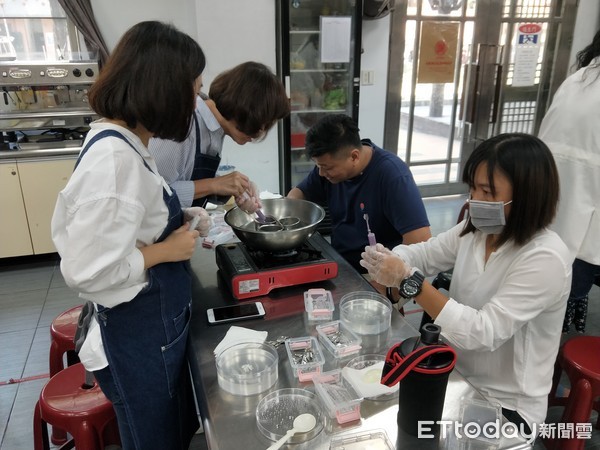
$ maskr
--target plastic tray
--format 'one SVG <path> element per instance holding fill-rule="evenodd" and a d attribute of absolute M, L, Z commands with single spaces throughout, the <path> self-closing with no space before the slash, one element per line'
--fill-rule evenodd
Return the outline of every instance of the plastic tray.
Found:
<path fill-rule="evenodd" d="M 329 322 L 322 324 L 316 326 L 319 340 L 323 346 L 337 358 L 348 356 L 358 352 L 361 348 L 361 344 L 362 340 L 342 323 L 338 319 L 338 321 Z"/>
<path fill-rule="evenodd" d="M 332 296 L 330 291 L 323 289 L 310 289 L 304 292 L 304 299 L 305 309 L 308 315 L 308 319 L 312 321 L 327 321 L 332 319 L 335 307 Z"/>
<path fill-rule="evenodd" d="M 318 343 L 317 338 L 311 337 L 290 338 L 285 341 L 286 348 L 290 364 L 293 370 L 294 376 L 298 378 L 300 382 L 311 381 L 315 375 L 320 374 L 325 361 L 323 354 Z"/>
<path fill-rule="evenodd" d="M 336 418 L 338 423 L 342 424 L 360 419 L 360 405 L 363 399 L 343 377 L 340 368 L 332 371 L 327 372 L 317 375 L 313 378 L 315 389 L 325 408 L 328 411 L 331 418 Z"/>
<path fill-rule="evenodd" d="M 394 450 L 395 446 L 392 444 L 384 430 L 374 430 L 366 432 L 337 436 L 333 437 L 330 444 L 330 450 L 363 450 L 367 449 L 372 450 Z"/>

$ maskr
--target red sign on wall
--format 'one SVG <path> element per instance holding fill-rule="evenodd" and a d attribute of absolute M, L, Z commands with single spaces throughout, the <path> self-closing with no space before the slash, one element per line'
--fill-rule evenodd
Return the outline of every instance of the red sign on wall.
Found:
<path fill-rule="evenodd" d="M 532 34 L 539 33 L 542 29 L 542 28 L 539 24 L 529 23 L 527 24 L 523 24 L 518 27 L 519 31 L 524 34 Z"/>

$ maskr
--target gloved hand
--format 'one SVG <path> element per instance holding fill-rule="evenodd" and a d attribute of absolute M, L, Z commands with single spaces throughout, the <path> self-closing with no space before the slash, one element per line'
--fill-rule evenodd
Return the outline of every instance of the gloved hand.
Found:
<path fill-rule="evenodd" d="M 212 220 L 206 210 L 200 207 L 192 207 L 183 209 L 184 215 L 184 221 L 189 224 L 197 215 L 200 218 L 195 228 L 199 233 L 200 236 L 207 236 L 212 225 Z"/>
<path fill-rule="evenodd" d="M 379 283 L 389 287 L 398 287 L 401 281 L 409 276 L 411 272 L 411 267 L 407 264 L 398 256 L 381 244 L 374 246 L 369 246 L 365 247 L 365 251 L 361 255 L 360 265 L 366 268 L 371 278 Z"/>
<path fill-rule="evenodd" d="M 254 182 L 250 182 L 248 190 L 241 195 L 235 198 L 235 201 L 238 207 L 249 214 L 253 214 L 258 209 L 262 208 L 262 204 L 260 201 L 257 185 Z"/>

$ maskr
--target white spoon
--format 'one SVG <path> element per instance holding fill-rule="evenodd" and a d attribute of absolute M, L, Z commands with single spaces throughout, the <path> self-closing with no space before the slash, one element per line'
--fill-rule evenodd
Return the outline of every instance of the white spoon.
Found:
<path fill-rule="evenodd" d="M 293 424 L 293 428 L 288 431 L 285 435 L 276 442 L 270 446 L 267 450 L 276 450 L 281 448 L 294 434 L 299 433 L 305 433 L 311 431 L 316 425 L 316 420 L 315 416 L 309 413 L 305 413 L 298 416 L 294 419 Z"/>

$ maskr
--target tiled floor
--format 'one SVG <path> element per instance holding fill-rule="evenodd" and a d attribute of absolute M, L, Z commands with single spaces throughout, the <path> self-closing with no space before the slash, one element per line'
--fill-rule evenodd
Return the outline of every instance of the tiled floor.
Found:
<path fill-rule="evenodd" d="M 48 379 L 49 326 L 53 318 L 64 310 L 82 303 L 75 294 L 66 286 L 60 273 L 56 255 L 34 258 L 21 258 L 0 260 L 0 450 L 24 450 L 33 448 L 32 431 L 32 411 L 41 389 Z M 425 203 L 434 235 L 449 228 L 455 224 L 458 212 L 464 201 L 464 196 L 425 199 Z M 594 287 L 590 296 L 588 323 L 588 334 L 600 335 L 600 288 Z M 194 439 L 191 450 L 207 449 L 203 435 L 199 434 Z M 600 432 L 595 430 L 592 439 L 586 448 L 600 449 Z M 409 312 L 414 306 L 408 308 L 407 319 L 417 327 L 421 314 Z"/>

